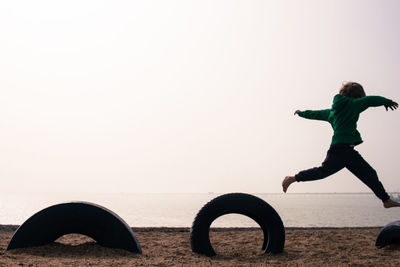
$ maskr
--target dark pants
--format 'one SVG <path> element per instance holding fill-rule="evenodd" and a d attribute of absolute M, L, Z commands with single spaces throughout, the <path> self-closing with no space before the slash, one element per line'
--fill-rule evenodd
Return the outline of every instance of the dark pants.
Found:
<path fill-rule="evenodd" d="M 384 201 L 390 198 L 379 180 L 376 172 L 362 157 L 354 148 L 354 146 L 350 144 L 333 144 L 328 150 L 326 158 L 320 167 L 310 169 L 299 172 L 295 177 L 298 182 L 303 181 L 309 181 L 322 179 L 331 175 L 337 172 L 345 167 L 356 176 L 373 191 L 378 198 Z"/>

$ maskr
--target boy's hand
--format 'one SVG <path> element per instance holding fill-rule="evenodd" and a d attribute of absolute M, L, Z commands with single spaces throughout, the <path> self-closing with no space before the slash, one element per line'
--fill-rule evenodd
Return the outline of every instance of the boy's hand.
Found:
<path fill-rule="evenodd" d="M 294 113 L 294 115 L 297 115 L 300 111 L 301 110 L 296 110 Z"/>
<path fill-rule="evenodd" d="M 398 103 L 397 103 L 393 101 L 392 102 L 390 105 L 386 106 L 385 107 L 385 108 L 387 112 L 389 107 L 390 109 L 393 110 L 394 110 L 398 108 Z"/>

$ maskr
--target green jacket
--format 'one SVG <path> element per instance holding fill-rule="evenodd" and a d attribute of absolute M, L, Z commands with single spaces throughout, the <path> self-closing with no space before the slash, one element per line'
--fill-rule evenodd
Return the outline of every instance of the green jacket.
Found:
<path fill-rule="evenodd" d="M 389 106 L 393 101 L 380 96 L 368 96 L 360 98 L 352 98 L 338 94 L 334 97 L 332 106 L 330 109 L 318 110 L 311 110 L 301 111 L 297 114 L 303 118 L 326 121 L 330 123 L 334 131 L 331 144 L 346 143 L 357 145 L 363 142 L 360 134 L 357 130 L 357 122 L 359 118 L 359 114 L 370 107 L 383 106 Z"/>

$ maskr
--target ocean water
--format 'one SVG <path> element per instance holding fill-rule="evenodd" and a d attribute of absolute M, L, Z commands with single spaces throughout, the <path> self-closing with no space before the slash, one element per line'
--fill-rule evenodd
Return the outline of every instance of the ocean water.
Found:
<path fill-rule="evenodd" d="M 52 205 L 72 201 L 86 201 L 98 204 L 113 211 L 132 227 L 190 227 L 198 211 L 208 202 L 221 194 L 77 194 L 12 194 L 0 194 L 0 224 L 21 224 L 31 216 L 37 212 Z M 370 227 L 383 226 L 390 222 L 400 219 L 400 208 L 384 209 L 380 201 L 372 194 L 291 194 L 254 194 L 269 203 L 278 213 L 281 217 L 285 227 Z M 245 216 L 237 214 L 229 214 L 221 217 L 214 221 L 211 227 L 259 227 L 253 220 Z"/>

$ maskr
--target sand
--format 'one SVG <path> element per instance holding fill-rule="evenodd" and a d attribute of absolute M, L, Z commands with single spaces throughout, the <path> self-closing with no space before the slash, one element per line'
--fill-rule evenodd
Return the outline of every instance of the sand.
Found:
<path fill-rule="evenodd" d="M 284 252 L 280 254 L 270 255 L 262 253 L 261 248 L 263 240 L 262 230 L 256 229 L 215 229 L 210 232 L 210 239 L 218 255 L 211 258 L 193 253 L 190 248 L 189 229 L 167 228 L 144 228 L 134 229 L 135 234 L 139 241 L 143 251 L 141 255 L 128 252 L 123 250 L 106 248 L 100 246 L 91 239 L 83 235 L 71 234 L 61 237 L 53 243 L 45 246 L 6 251 L 6 247 L 16 228 L 12 226 L 0 226 L 0 266 L 400 266 L 400 245 L 394 244 L 381 249 L 375 248 L 375 240 L 381 228 L 309 229 L 311 228 L 286 229 L 286 240 Z"/>

